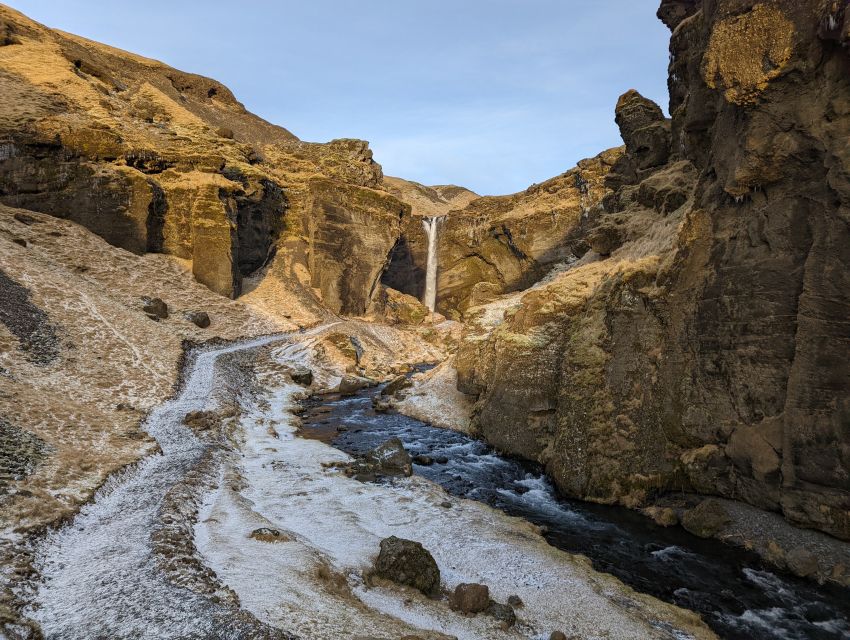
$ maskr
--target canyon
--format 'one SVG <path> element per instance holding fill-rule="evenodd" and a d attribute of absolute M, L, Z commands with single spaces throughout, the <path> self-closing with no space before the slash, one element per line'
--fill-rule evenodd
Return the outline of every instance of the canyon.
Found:
<path fill-rule="evenodd" d="M 0 614 L 0 638 L 86 637 L 87 617 L 69 618 L 77 588 L 90 584 L 85 607 L 107 621 L 98 633 L 119 637 L 264 637 L 387 637 L 546 637 L 561 624 L 577 637 L 716 638 L 717 621 L 640 592 L 543 541 L 544 530 L 461 495 L 447 516 L 440 487 L 417 476 L 397 484 L 361 483 L 338 472 L 348 454 L 299 436 L 296 408 L 311 395 L 344 399 L 389 382 L 373 401 L 376 412 L 407 416 L 479 439 L 498 453 L 536 465 L 562 497 L 639 512 L 653 525 L 743 548 L 772 571 L 841 592 L 850 586 L 850 152 L 850 13 L 834 0 L 663 0 L 657 15 L 670 30 L 669 112 L 632 89 L 612 109 L 623 143 L 517 194 L 484 197 L 456 185 L 429 186 L 384 174 L 365 140 L 310 143 L 252 114 L 221 83 L 38 24 L 0 4 Z M 422 537 L 453 584 L 488 580 L 503 601 L 516 589 L 527 602 L 516 628 L 497 629 L 482 617 L 462 618 L 423 596 L 398 593 L 367 575 L 373 541 L 396 532 Z M 91 559 L 107 561 L 115 540 L 126 540 L 128 584 L 109 582 Z M 497 576 L 482 549 L 460 545 L 465 529 L 492 543 L 507 571 Z M 285 529 L 286 544 L 242 541 L 247 524 Z M 124 625 L 120 603 L 133 589 L 152 605 Z M 212 431 L 179 425 L 192 411 L 215 413 Z M 548 602 L 522 581 L 520 565 L 534 568 L 536 588 L 560 595 Z M 850 627 L 830 619 L 822 637 L 847 637 Z M 167 609 L 175 589 L 188 591 L 182 612 Z M 118 522 L 134 502 L 138 520 Z"/>

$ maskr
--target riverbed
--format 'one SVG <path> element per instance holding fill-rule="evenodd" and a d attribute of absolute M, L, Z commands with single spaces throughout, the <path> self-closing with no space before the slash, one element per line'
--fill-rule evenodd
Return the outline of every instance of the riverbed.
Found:
<path fill-rule="evenodd" d="M 426 464 L 414 464 L 415 474 L 440 485 L 451 495 L 480 502 L 545 528 L 545 540 L 559 550 L 586 555 L 597 570 L 612 574 L 639 591 L 698 612 L 721 637 L 737 640 L 782 639 L 840 640 L 850 637 L 850 593 L 838 587 L 822 586 L 788 575 L 781 575 L 764 566 L 758 556 L 716 541 L 698 538 L 677 527 L 665 528 L 630 510 L 563 499 L 537 466 L 501 456 L 486 444 L 461 433 L 435 427 L 394 412 L 375 412 L 372 401 L 379 389 L 372 389 L 351 397 L 328 396 L 312 398 L 304 404 L 302 435 L 319 439 L 353 455 L 361 454 L 394 437 L 400 438 L 412 456 L 424 456 Z"/>

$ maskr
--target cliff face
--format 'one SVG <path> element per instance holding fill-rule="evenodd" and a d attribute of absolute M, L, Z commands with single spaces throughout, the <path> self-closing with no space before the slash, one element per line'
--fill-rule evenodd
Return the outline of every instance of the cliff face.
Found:
<path fill-rule="evenodd" d="M 303 143 L 286 130 L 272 125 L 246 111 L 227 88 L 213 80 L 177 71 L 160 63 L 44 27 L 0 5 L 0 91 L 5 98 L 0 105 L 0 203 L 71 219 L 116 245 L 135 253 L 160 252 L 191 260 L 196 279 L 222 295 L 236 298 L 242 291 L 243 279 L 273 262 L 279 243 L 301 257 L 299 267 L 278 264 L 267 272 L 288 288 L 299 290 L 306 303 L 349 313 L 362 313 L 397 236 L 400 218 L 409 209 L 381 189 L 382 172 L 364 141 L 339 140 L 326 144 Z M 337 254 L 339 245 L 360 251 L 355 274 L 343 278 L 341 273 L 352 261 Z M 339 261 L 338 270 L 324 268 Z"/>
<path fill-rule="evenodd" d="M 622 149 L 613 149 L 587 160 L 561 175 L 513 195 L 480 197 L 467 190 L 454 186 L 426 187 L 394 178 L 385 179 L 388 190 L 412 207 L 414 215 L 406 219 L 383 280 L 386 285 L 417 297 L 422 296 L 427 255 L 427 239 L 420 222 L 420 216 L 445 216 L 445 222 L 440 226 L 438 247 L 439 279 L 437 310 L 451 318 L 462 319 L 467 309 L 502 294 L 527 288 L 557 265 L 575 260 L 589 249 L 587 229 L 593 226 L 599 214 L 599 205 L 605 192 L 604 178 L 622 155 Z"/>
<path fill-rule="evenodd" d="M 674 489 L 728 497 L 781 513 L 792 522 L 850 540 L 850 365 L 846 357 L 850 343 L 850 209 L 850 153 L 845 143 L 850 125 L 850 56 L 844 46 L 850 34 L 844 3 L 791 0 L 665 0 L 658 14 L 672 30 L 669 84 L 671 121 L 665 120 L 657 107 L 633 92 L 624 95 L 615 111 L 627 149 L 606 178 L 605 210 L 582 237 L 597 248 L 567 270 L 525 292 L 466 311 L 471 320 L 457 359 L 460 389 L 478 396 L 475 421 L 480 432 L 499 447 L 543 462 L 562 489 L 578 497 L 639 507 Z"/>

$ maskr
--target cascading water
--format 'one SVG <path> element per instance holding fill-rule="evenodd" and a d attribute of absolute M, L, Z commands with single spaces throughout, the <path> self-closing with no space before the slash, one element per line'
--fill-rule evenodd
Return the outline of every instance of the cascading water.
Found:
<path fill-rule="evenodd" d="M 438 258 L 437 249 L 439 228 L 444 216 L 434 217 L 424 218 L 422 222 L 428 238 L 428 249 L 426 271 L 426 283 L 423 303 L 431 312 L 435 311 L 436 302 Z"/>

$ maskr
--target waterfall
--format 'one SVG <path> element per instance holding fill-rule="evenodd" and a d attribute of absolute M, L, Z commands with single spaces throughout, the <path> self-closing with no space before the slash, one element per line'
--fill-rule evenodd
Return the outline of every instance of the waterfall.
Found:
<path fill-rule="evenodd" d="M 437 251 L 438 235 L 439 226 L 444 217 L 429 217 L 422 220 L 423 226 L 428 238 L 428 245 L 426 273 L 426 283 L 423 303 L 431 312 L 435 311 L 437 288 L 437 279 L 438 257 Z"/>

